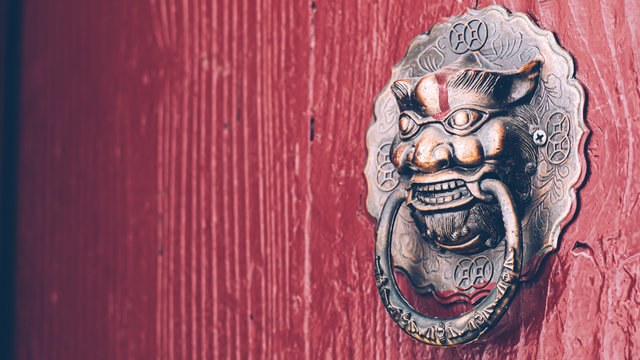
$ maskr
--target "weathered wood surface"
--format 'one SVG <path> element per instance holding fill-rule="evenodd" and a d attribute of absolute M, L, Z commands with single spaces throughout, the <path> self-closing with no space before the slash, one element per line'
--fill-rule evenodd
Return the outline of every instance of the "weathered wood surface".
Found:
<path fill-rule="evenodd" d="M 588 92 L 587 124 L 593 132 L 588 143 L 589 173 L 579 197 L 578 215 L 563 234 L 559 251 L 551 256 L 537 280 L 522 287 L 500 327 L 482 342 L 452 349 L 433 349 L 414 342 L 398 330 L 381 307 L 373 275 L 374 221 L 365 212 L 364 133 L 372 118 L 372 100 L 387 81 L 391 68 L 402 56 L 411 39 L 444 17 L 461 13 L 476 1 L 402 1 L 398 0 L 306 1 L 247 0 L 193 1 L 160 0 L 62 1 L 25 0 L 19 171 L 15 346 L 18 359 L 383 358 L 628 358 L 640 351 L 640 244 L 639 211 L 640 142 L 639 47 L 640 9 L 632 0 L 503 1 L 507 9 L 530 13 L 542 27 L 556 31 L 560 43 L 576 57 L 578 76 Z M 495 2 L 479 1 L 479 8 Z"/>

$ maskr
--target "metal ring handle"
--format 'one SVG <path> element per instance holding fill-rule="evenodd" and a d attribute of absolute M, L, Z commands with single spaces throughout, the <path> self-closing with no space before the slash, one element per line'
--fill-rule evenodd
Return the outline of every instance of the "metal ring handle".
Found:
<path fill-rule="evenodd" d="M 390 194 L 381 212 L 376 231 L 376 249 L 375 272 L 378 289 L 384 306 L 395 323 L 414 339 L 427 344 L 442 347 L 454 346 L 473 342 L 497 323 L 506 311 L 515 294 L 518 285 L 522 261 L 522 242 L 520 224 L 517 217 L 513 200 L 508 189 L 502 182 L 492 179 L 485 179 L 480 182 L 480 189 L 491 194 L 499 201 L 505 228 L 505 254 L 500 276 L 491 292 L 477 305 L 470 311 L 453 318 L 439 318 L 429 317 L 416 311 L 401 294 L 394 276 L 391 264 L 391 242 L 393 227 L 398 210 L 407 197 L 405 189 L 399 189 Z"/>

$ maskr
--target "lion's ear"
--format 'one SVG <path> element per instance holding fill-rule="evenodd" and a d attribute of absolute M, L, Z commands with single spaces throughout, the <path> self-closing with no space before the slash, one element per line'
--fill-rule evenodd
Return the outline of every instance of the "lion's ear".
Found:
<path fill-rule="evenodd" d="M 408 79 L 401 79 L 403 80 L 398 80 L 393 83 L 391 87 L 391 90 L 393 93 L 400 109 L 402 111 L 410 107 L 411 101 L 411 94 L 412 82 Z"/>
<path fill-rule="evenodd" d="M 537 86 L 542 64 L 542 62 L 538 60 L 533 60 L 524 65 L 519 71 L 502 77 L 498 88 L 504 91 L 504 102 L 508 104 L 516 102 L 528 97 L 533 93 Z"/>

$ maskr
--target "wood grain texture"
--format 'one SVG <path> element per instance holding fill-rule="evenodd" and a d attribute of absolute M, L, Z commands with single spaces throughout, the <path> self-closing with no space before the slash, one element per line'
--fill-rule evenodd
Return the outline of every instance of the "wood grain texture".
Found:
<path fill-rule="evenodd" d="M 380 358 L 629 358 L 640 350 L 640 290 L 639 175 L 640 95 L 638 91 L 640 10 L 632 0 L 501 1 L 509 10 L 529 13 L 541 27 L 555 31 L 559 42 L 575 56 L 579 78 L 588 93 L 587 124 L 593 132 L 588 143 L 589 172 L 579 197 L 578 215 L 563 234 L 559 251 L 550 256 L 537 280 L 522 286 L 508 313 L 492 334 L 478 343 L 451 349 L 433 349 L 412 341 L 392 323 L 380 303 L 373 275 L 374 220 L 365 212 L 364 134 L 372 118 L 372 101 L 388 79 L 391 67 L 401 59 L 411 39 L 442 18 L 462 13 L 475 0 L 418 2 L 397 0 L 304 1 L 284 0 L 114 0 L 101 2 L 24 0 L 24 14 L 16 273 L 16 353 L 18 359 L 33 359 Z M 494 3 L 480 0 L 479 7 Z"/>

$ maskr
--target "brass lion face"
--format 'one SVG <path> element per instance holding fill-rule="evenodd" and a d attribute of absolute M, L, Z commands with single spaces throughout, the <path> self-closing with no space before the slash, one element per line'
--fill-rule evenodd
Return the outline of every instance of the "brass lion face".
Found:
<path fill-rule="evenodd" d="M 502 238 L 504 230 L 498 207 L 479 189 L 479 181 L 486 178 L 496 178 L 507 185 L 520 204 L 530 198 L 531 176 L 535 169 L 537 149 L 531 136 L 531 127 L 538 122 L 535 113 L 528 103 L 537 86 L 541 65 L 539 60 L 530 61 L 517 71 L 500 72 L 483 70 L 475 55 L 471 53 L 449 66 L 420 78 L 397 80 L 391 88 L 399 106 L 398 133 L 391 146 L 391 161 L 402 176 L 408 178 L 410 185 L 408 200 L 414 218 L 425 238 L 450 251 L 461 253 L 475 252 L 494 245 Z"/>

